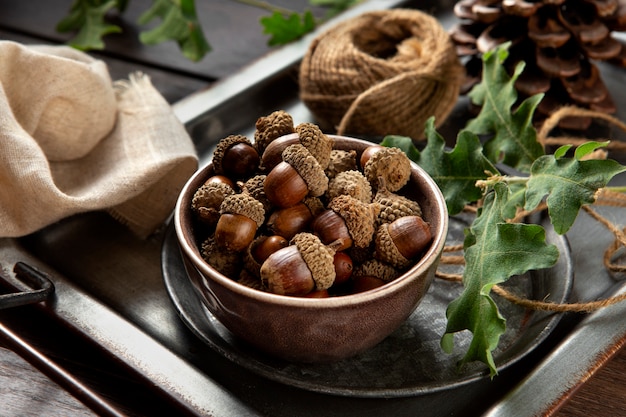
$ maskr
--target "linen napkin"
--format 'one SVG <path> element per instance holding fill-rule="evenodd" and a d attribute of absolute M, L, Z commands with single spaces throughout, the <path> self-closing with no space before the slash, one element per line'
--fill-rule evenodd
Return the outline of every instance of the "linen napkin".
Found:
<path fill-rule="evenodd" d="M 147 237 L 167 219 L 173 209 L 179 191 L 198 165 L 194 146 L 184 127 L 176 117 L 167 102 L 152 85 L 148 76 L 140 73 L 131 74 L 128 80 L 112 82 L 105 63 L 84 53 L 65 46 L 22 45 L 11 41 L 0 41 L 0 237 L 17 237 L 29 234 L 68 216 L 87 211 L 105 210 L 139 236 Z"/>

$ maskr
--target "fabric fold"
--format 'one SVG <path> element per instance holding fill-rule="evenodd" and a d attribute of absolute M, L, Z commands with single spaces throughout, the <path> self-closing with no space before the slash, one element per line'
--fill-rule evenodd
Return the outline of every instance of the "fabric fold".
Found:
<path fill-rule="evenodd" d="M 148 76 L 139 73 L 131 74 L 128 80 L 112 83 L 105 64 L 83 53 L 64 46 L 26 46 L 3 40 L 0 44 L 0 237 L 18 237 L 31 233 L 68 216 L 87 211 L 106 210 L 141 237 L 147 236 L 163 223 L 173 209 L 178 194 L 187 179 L 197 168 L 197 156 L 191 139 L 167 102 L 152 85 Z"/>

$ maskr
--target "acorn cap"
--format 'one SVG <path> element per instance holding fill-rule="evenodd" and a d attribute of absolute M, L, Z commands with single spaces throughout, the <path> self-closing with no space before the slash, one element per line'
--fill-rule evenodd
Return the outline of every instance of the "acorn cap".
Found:
<path fill-rule="evenodd" d="M 246 269 L 242 269 L 237 280 L 238 283 L 250 288 L 261 291 L 266 291 L 259 277 L 254 276 L 251 272 Z"/>
<path fill-rule="evenodd" d="M 378 227 L 375 239 L 375 247 L 374 257 L 379 260 L 387 263 L 398 269 L 402 269 L 409 265 L 410 261 L 401 254 L 388 233 L 389 223 L 384 223 Z"/>
<path fill-rule="evenodd" d="M 300 254 L 311 272 L 317 290 L 321 290 L 330 288 L 334 282 L 336 275 L 333 262 L 335 253 L 333 249 L 323 244 L 319 238 L 315 235 L 307 232 L 303 232 L 295 235 L 289 244 L 295 244 Z"/>
<path fill-rule="evenodd" d="M 358 166 L 356 160 L 357 154 L 355 150 L 345 151 L 346 150 L 332 149 L 330 157 L 330 162 L 328 166 L 325 170 L 326 174 L 329 178 L 335 177 L 338 173 L 350 170 L 357 170 Z"/>
<path fill-rule="evenodd" d="M 353 271 L 353 276 L 374 276 L 381 279 L 386 282 L 392 281 L 400 275 L 399 271 L 391 265 L 376 259 L 371 259 L 355 267 Z"/>
<path fill-rule="evenodd" d="M 201 255 L 204 260 L 215 269 L 222 274 L 230 278 L 235 279 L 239 274 L 241 270 L 241 256 L 239 252 L 227 250 L 216 244 L 213 236 L 209 236 L 201 245 Z"/>
<path fill-rule="evenodd" d="M 306 197 L 303 201 L 303 203 L 307 206 L 313 217 L 315 217 L 323 212 L 325 209 L 323 202 L 317 197 Z"/>
<path fill-rule="evenodd" d="M 255 221 L 258 227 L 262 226 L 265 220 L 265 211 L 262 203 L 257 200 L 253 197 L 246 193 L 241 193 L 239 194 L 234 194 L 226 197 L 220 207 L 220 214 L 225 214 L 227 213 L 243 215 Z"/>
<path fill-rule="evenodd" d="M 254 135 L 255 141 L 254 146 L 261 155 L 266 147 L 274 140 L 282 136 L 293 133 L 295 132 L 293 120 L 292 116 L 283 110 L 278 110 L 266 116 L 258 118 L 255 125 L 256 129 Z"/>
<path fill-rule="evenodd" d="M 379 185 L 377 193 L 374 197 L 374 201 L 380 205 L 380 211 L 378 217 L 379 223 L 390 223 L 400 217 L 413 215 L 421 217 L 422 213 L 420 205 L 415 201 L 400 195 L 391 192 L 383 185 Z"/>
<path fill-rule="evenodd" d="M 411 173 L 411 164 L 409 159 L 401 149 L 393 147 L 384 147 L 373 154 L 363 168 L 364 174 L 371 184 L 373 188 L 377 188 L 379 183 L 379 177 L 383 177 L 387 187 L 392 192 L 400 189 L 409 181 Z"/>
<path fill-rule="evenodd" d="M 358 247 L 367 247 L 372 240 L 375 232 L 375 222 L 378 212 L 377 204 L 368 204 L 348 195 L 341 195 L 336 197 L 328 204 L 328 208 L 332 210 L 342 217 L 353 240 L 353 244 Z"/>
<path fill-rule="evenodd" d="M 308 150 L 302 144 L 294 144 L 286 147 L 282 154 L 283 161 L 292 166 L 304 180 L 309 190 L 309 195 L 316 197 L 323 195 L 328 188 L 328 180 L 322 167 Z"/>
<path fill-rule="evenodd" d="M 242 192 L 250 195 L 263 204 L 263 206 L 266 212 L 270 211 L 272 207 L 271 203 L 267 198 L 264 187 L 264 182 L 267 175 L 261 174 L 252 177 L 240 185 Z"/>
<path fill-rule="evenodd" d="M 194 211 L 203 219 L 210 220 L 219 213 L 219 208 L 225 197 L 235 194 L 234 189 L 228 184 L 220 182 L 210 182 L 204 184 L 196 190 L 192 199 L 191 206 Z"/>
<path fill-rule="evenodd" d="M 340 173 L 330 180 L 327 195 L 328 199 L 331 200 L 340 195 L 349 195 L 365 203 L 369 203 L 372 202 L 372 189 L 370 184 L 366 177 L 358 170 L 348 170 Z"/>
<path fill-rule="evenodd" d="M 214 168 L 215 173 L 220 174 L 224 173 L 222 164 L 222 160 L 227 150 L 234 145 L 241 143 L 252 145 L 248 138 L 242 135 L 231 135 L 219 141 L 214 152 L 213 156 L 212 161 Z"/>
<path fill-rule="evenodd" d="M 245 250 L 243 253 L 243 258 L 242 260 L 244 268 L 250 275 L 255 276 L 260 279 L 260 272 L 261 264 L 253 257 L 252 253 L 252 249 L 258 244 L 268 237 L 265 235 L 260 235 L 262 236 L 257 236 Z"/>
<path fill-rule="evenodd" d="M 310 123 L 302 123 L 295 127 L 295 130 L 298 134 L 300 143 L 314 156 L 323 169 L 327 168 L 330 162 L 330 157 L 334 142 L 333 139 L 324 134 L 317 125 Z"/>

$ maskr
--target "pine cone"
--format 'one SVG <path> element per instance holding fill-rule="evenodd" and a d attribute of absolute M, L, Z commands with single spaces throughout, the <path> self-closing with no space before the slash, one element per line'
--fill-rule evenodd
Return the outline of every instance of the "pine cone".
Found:
<path fill-rule="evenodd" d="M 626 45 L 613 37 L 612 31 L 626 31 L 626 0 L 460 0 L 454 7 L 455 14 L 461 21 L 449 32 L 457 47 L 457 53 L 466 66 L 466 80 L 462 92 L 467 93 L 480 80 L 482 67 L 482 54 L 507 40 L 511 42 L 508 59 L 505 64 L 511 71 L 519 61 L 525 61 L 526 67 L 514 84 L 521 99 L 539 93 L 546 93 L 537 110 L 537 117 L 546 117 L 562 105 L 574 105 L 610 114 L 616 113 L 616 106 L 601 77 L 595 61 L 605 61 L 626 67 Z M 560 125 L 564 128 L 586 130 L 592 119 L 566 119 Z"/>

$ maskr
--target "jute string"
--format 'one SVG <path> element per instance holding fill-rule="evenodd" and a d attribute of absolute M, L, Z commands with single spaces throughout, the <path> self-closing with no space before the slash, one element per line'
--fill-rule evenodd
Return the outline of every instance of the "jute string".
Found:
<path fill-rule="evenodd" d="M 463 71 L 448 33 L 434 17 L 417 10 L 396 9 L 366 13 L 334 26 L 313 40 L 301 63 L 299 78 L 301 99 L 315 116 L 319 124 L 327 130 L 336 130 L 337 134 L 403 135 L 418 139 L 423 136 L 424 123 L 430 116 L 434 116 L 437 124 L 443 122 L 457 102 Z"/>
<path fill-rule="evenodd" d="M 613 305 L 626 300 L 626 293 L 600 300 L 576 303 L 560 303 L 538 300 L 533 300 L 516 295 L 500 286 L 496 285 L 491 288 L 496 294 L 513 303 L 529 309 L 556 312 L 590 312 Z M 563 107 L 546 119 L 538 132 L 538 140 L 544 147 L 550 145 L 581 144 L 589 140 L 571 137 L 551 137 L 547 136 L 558 126 L 560 120 L 567 117 L 590 117 L 600 119 L 610 123 L 626 132 L 626 124 L 607 114 L 590 110 L 573 107 Z M 608 272 L 613 275 L 626 273 L 626 265 L 617 262 L 626 255 L 619 252 L 624 252 L 626 248 L 626 227 L 620 228 L 588 205 L 581 208 L 616 237 L 611 245 L 606 249 L 603 258 L 603 263 Z M 598 190 L 594 204 L 598 206 L 626 207 L 626 194 L 617 192 L 605 188 Z M 463 251 L 463 244 L 446 246 L 441 261 L 441 265 L 465 265 L 464 256 L 448 254 Z M 457 282 L 462 282 L 462 275 L 437 271 L 436 275 L 438 279 Z M 618 141 L 612 141 L 607 146 L 607 150 L 626 150 L 626 144 Z M 517 222 L 531 213 L 520 210 L 512 221 Z M 542 204 L 534 211 L 541 211 L 547 209 L 546 204 Z M 468 207 L 468 211 L 475 211 L 475 207 Z M 605 157 L 605 154 L 599 154 L 598 157 Z"/>

